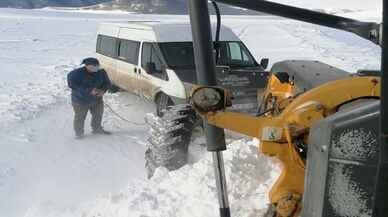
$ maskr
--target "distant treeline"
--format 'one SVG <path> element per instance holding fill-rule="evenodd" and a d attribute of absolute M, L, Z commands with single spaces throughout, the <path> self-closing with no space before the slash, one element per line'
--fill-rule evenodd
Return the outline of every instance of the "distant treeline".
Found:
<path fill-rule="evenodd" d="M 105 1 L 106 3 L 106 0 L 1 0 L 0 3 L 0 7 L 24 8 L 40 8 L 49 6 L 68 7 L 77 7 L 91 5 L 100 3 Z"/>
<path fill-rule="evenodd" d="M 0 7 L 21 8 L 28 8 L 26 9 L 49 7 L 86 7 L 90 9 L 101 10 L 121 10 L 142 13 L 167 14 L 187 14 L 187 4 L 188 0 L 112 0 L 44 0 L 0 0 Z M 252 11 L 238 9 L 223 5 L 220 5 L 220 7 L 222 14 L 236 14 L 255 15 L 260 14 Z M 214 14 L 213 7 L 209 4 L 210 11 Z"/>

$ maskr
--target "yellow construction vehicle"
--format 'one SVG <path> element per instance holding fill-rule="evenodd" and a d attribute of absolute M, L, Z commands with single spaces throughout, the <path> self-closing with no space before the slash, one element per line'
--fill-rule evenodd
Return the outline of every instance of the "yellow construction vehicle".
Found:
<path fill-rule="evenodd" d="M 260 148 L 261 152 L 269 156 L 276 157 L 282 163 L 282 173 L 272 188 L 269 197 L 275 209 L 278 217 L 298 216 L 301 209 L 301 200 L 304 189 L 305 165 L 306 150 L 308 146 L 308 138 L 310 127 L 319 121 L 335 113 L 345 106 L 358 101 L 367 99 L 375 100 L 380 98 L 380 78 L 373 76 L 349 76 L 343 79 L 330 81 L 305 92 L 297 94 L 295 90 L 295 82 L 291 81 L 280 83 L 274 72 L 270 79 L 268 86 L 265 96 L 280 97 L 280 100 L 266 111 L 271 114 L 257 117 L 244 114 L 225 111 L 231 103 L 231 97 L 228 91 L 217 87 L 196 86 L 192 94 L 192 104 L 196 111 L 202 115 L 210 124 L 250 136 L 258 138 L 261 142 Z M 281 101 L 287 100 L 287 106 Z M 275 110 L 280 112 L 273 114 Z"/>
<path fill-rule="evenodd" d="M 330 81 L 337 80 L 343 78 L 349 77 L 349 73 L 335 67 L 316 61 L 308 61 L 295 60 L 291 61 L 284 61 L 276 63 L 272 67 L 267 86 L 262 96 L 259 112 L 264 115 L 271 115 L 278 114 L 297 96 L 302 93 L 306 92 L 306 91 Z"/>
<path fill-rule="evenodd" d="M 194 88 L 191 94 L 191 105 L 204 119 L 208 150 L 212 151 L 220 206 L 220 216 L 230 217 L 222 155 L 222 151 L 226 149 L 223 129 L 227 129 L 260 139 L 260 152 L 276 158 L 281 162 L 282 172 L 269 194 L 271 206 L 264 217 L 296 217 L 302 213 L 302 217 L 356 217 L 361 216 L 380 217 L 387 216 L 388 184 L 387 170 L 388 166 L 388 117 L 384 109 L 388 107 L 388 97 L 384 93 L 388 80 L 388 62 L 386 58 L 388 50 L 388 36 L 381 34 L 388 31 L 388 0 L 384 5 L 384 25 L 356 20 L 266 1 L 240 0 L 213 0 L 218 2 L 311 23 L 339 29 L 354 33 L 383 47 L 382 69 L 380 73 L 367 72 L 352 74 L 317 61 L 286 61 L 277 63 L 272 67 L 268 85 L 264 93 L 261 108 L 257 116 L 227 111 L 233 97 L 229 91 L 217 86 L 214 69 L 212 39 L 206 0 L 189 0 L 189 10 L 193 33 L 195 57 L 199 85 Z"/>

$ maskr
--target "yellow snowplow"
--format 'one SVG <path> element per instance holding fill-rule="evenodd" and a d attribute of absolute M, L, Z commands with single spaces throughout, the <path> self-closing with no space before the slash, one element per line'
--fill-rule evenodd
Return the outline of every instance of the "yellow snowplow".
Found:
<path fill-rule="evenodd" d="M 213 155 L 221 217 L 230 217 L 227 189 L 223 165 L 222 153 L 226 148 L 223 128 L 257 138 L 261 141 L 260 152 L 276 158 L 281 162 L 282 172 L 269 194 L 271 205 L 264 217 L 354 217 L 359 216 L 382 217 L 388 215 L 387 201 L 388 197 L 388 117 L 386 113 L 388 103 L 388 95 L 384 94 L 388 84 L 388 62 L 386 58 L 388 51 L 388 35 L 383 35 L 388 29 L 388 0 L 384 0 L 383 24 L 364 22 L 342 17 L 266 1 L 254 0 L 213 0 L 217 11 L 216 2 L 284 17 L 350 32 L 381 46 L 383 54 L 381 71 L 351 74 L 342 70 L 317 61 L 286 61 L 274 64 L 271 70 L 268 85 L 262 96 L 262 104 L 257 116 L 228 111 L 233 97 L 228 90 L 218 87 L 214 75 L 214 53 L 208 13 L 207 0 L 189 0 L 189 9 L 193 35 L 196 66 L 198 70 L 197 74 L 200 85 L 194 88 L 191 95 L 191 106 L 203 117 L 208 149 Z M 218 24 L 222 20 L 217 12 Z"/>
<path fill-rule="evenodd" d="M 217 87 L 196 86 L 192 94 L 192 104 L 194 108 L 210 124 L 226 129 L 257 138 L 261 141 L 260 150 L 264 154 L 277 158 L 282 163 L 282 173 L 270 191 L 270 201 L 279 217 L 298 216 L 300 211 L 304 185 L 306 153 L 308 146 L 310 128 L 319 121 L 330 116 L 352 104 L 364 101 L 380 99 L 380 78 L 373 76 L 349 76 L 347 78 L 330 81 L 301 94 L 295 94 L 295 84 L 292 80 L 287 83 L 270 82 L 265 96 L 280 96 L 279 104 L 275 103 L 258 117 L 237 113 L 225 111 L 230 104 L 231 98 L 228 91 Z M 277 80 L 276 75 L 272 73 L 270 81 Z M 288 102 L 285 106 L 284 100 Z M 285 89 L 285 85 L 290 86 Z"/>

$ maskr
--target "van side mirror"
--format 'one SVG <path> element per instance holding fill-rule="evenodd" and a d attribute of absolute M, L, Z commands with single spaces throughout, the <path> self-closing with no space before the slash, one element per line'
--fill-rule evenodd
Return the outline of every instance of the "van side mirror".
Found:
<path fill-rule="evenodd" d="M 147 73 L 152 74 L 156 73 L 156 67 L 155 63 L 151 62 L 147 62 L 145 66 L 145 69 Z"/>
<path fill-rule="evenodd" d="M 264 69 L 268 69 L 267 68 L 269 64 L 269 59 L 267 58 L 263 58 L 264 59 L 261 59 L 260 64 Z"/>

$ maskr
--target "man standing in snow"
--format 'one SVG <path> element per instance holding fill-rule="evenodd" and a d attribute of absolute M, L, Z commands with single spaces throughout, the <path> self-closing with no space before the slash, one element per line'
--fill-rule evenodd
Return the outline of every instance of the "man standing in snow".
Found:
<path fill-rule="evenodd" d="M 72 91 L 71 96 L 73 109 L 75 114 L 73 123 L 76 136 L 76 139 L 82 139 L 84 136 L 84 123 L 89 110 L 92 116 L 91 124 L 93 134 L 105 134 L 109 136 L 110 132 L 104 130 L 101 124 L 104 110 L 103 96 L 110 87 L 111 85 L 110 81 L 105 70 L 99 68 L 99 61 L 95 58 L 87 58 L 82 61 L 83 67 L 74 70 L 69 73 L 67 77 L 68 85 Z"/>

